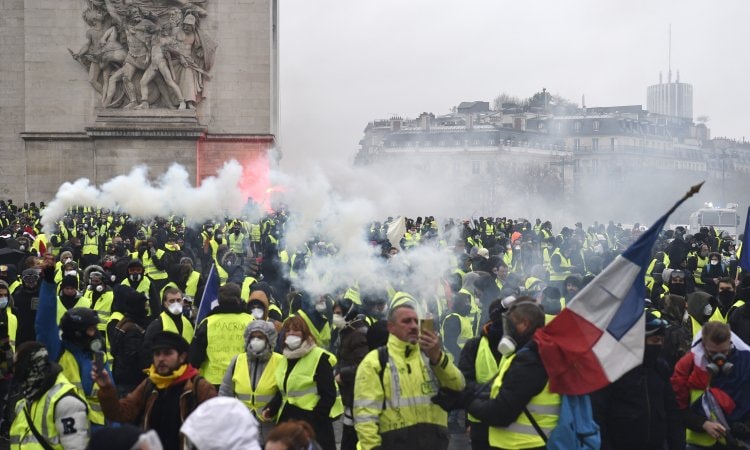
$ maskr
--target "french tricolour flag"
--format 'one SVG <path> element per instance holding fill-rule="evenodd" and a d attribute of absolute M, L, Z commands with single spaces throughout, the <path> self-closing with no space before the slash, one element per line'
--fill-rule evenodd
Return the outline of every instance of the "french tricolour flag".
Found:
<path fill-rule="evenodd" d="M 203 319 L 208 315 L 210 311 L 218 305 L 219 278 L 214 264 L 212 264 L 204 289 L 204 290 L 196 319 L 196 325 L 200 324 Z"/>
<path fill-rule="evenodd" d="M 631 369 L 642 363 L 645 341 L 644 307 L 645 291 L 644 275 L 651 258 L 652 247 L 671 213 L 683 202 L 699 189 L 699 184 L 688 193 L 586 286 L 576 296 L 548 325 L 536 332 L 534 339 L 538 345 L 539 353 L 548 374 L 551 392 L 570 395 L 582 395 L 598 390 L 615 381 Z"/>

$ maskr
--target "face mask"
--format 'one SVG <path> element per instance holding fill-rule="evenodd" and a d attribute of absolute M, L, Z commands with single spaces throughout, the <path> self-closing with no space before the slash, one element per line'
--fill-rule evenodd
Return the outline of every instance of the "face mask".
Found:
<path fill-rule="evenodd" d="M 175 303 L 171 303 L 167 308 L 170 313 L 174 315 L 178 315 L 182 313 L 183 308 L 181 303 L 177 302 Z"/>
<path fill-rule="evenodd" d="M 516 351 L 516 344 L 515 340 L 511 337 L 507 335 L 503 335 L 502 339 L 498 343 L 497 349 L 500 354 L 504 356 L 510 355 Z"/>
<path fill-rule="evenodd" d="M 64 271 L 64 275 L 68 276 L 69 275 L 74 276 L 78 273 L 74 270 Z"/>
<path fill-rule="evenodd" d="M 676 295 L 685 296 L 685 285 L 683 284 L 673 284 L 670 288 L 670 292 Z"/>
<path fill-rule="evenodd" d="M 722 304 L 727 305 L 733 301 L 735 294 L 733 291 L 721 291 L 718 293 L 718 297 Z"/>
<path fill-rule="evenodd" d="M 101 351 L 104 347 L 104 343 L 100 333 L 98 331 L 95 336 L 89 341 L 89 349 L 94 352 L 98 352 Z"/>
<path fill-rule="evenodd" d="M 301 346 L 302 342 L 302 338 L 298 336 L 287 336 L 285 340 L 286 346 L 291 350 L 295 350 Z"/>
<path fill-rule="evenodd" d="M 713 260 L 709 263 L 712 265 L 718 265 L 719 263 L 719 261 Z"/>
<path fill-rule="evenodd" d="M 129 279 L 134 282 L 138 282 L 141 280 L 142 276 L 142 274 L 131 274 L 130 276 L 129 274 Z"/>
<path fill-rule="evenodd" d="M 64 261 L 64 263 L 68 263 L 72 262 L 72 258 L 66 258 Z"/>
<path fill-rule="evenodd" d="M 340 314 L 334 314 L 332 318 L 332 323 L 333 327 L 338 329 L 342 329 L 346 326 L 346 321 L 344 317 Z"/>
<path fill-rule="evenodd" d="M 320 313 L 322 313 L 326 311 L 326 305 L 323 303 L 317 303 L 315 306 L 315 310 Z"/>
<path fill-rule="evenodd" d="M 0 309 L 3 309 L 7 307 L 9 299 L 8 297 L 0 297 Z"/>
<path fill-rule="evenodd" d="M 662 345 L 647 344 L 645 345 L 644 356 L 643 361 L 645 365 L 650 365 L 650 366 L 654 365 L 656 361 L 661 353 L 662 349 Z"/>
<path fill-rule="evenodd" d="M 215 235 L 215 239 L 218 241 L 222 239 L 223 235 L 219 233 Z"/>
<path fill-rule="evenodd" d="M 100 293 L 103 292 L 104 288 L 104 286 L 100 284 L 98 285 L 93 286 L 93 290 Z"/>
<path fill-rule="evenodd" d="M 257 307 L 251 309 L 251 313 L 255 319 L 256 319 L 260 320 L 264 318 L 264 310 L 261 308 L 257 308 Z"/>
<path fill-rule="evenodd" d="M 261 352 L 266 348 L 266 341 L 260 338 L 251 338 L 250 343 L 249 345 L 251 350 L 256 353 L 260 353 Z"/>
<path fill-rule="evenodd" d="M 709 317 L 711 316 L 713 312 L 713 308 L 709 302 L 708 304 L 706 304 L 703 311 L 704 315 L 704 316 Z"/>
<path fill-rule="evenodd" d="M 706 368 L 711 375 L 716 376 L 720 374 L 730 374 L 733 368 L 733 363 L 728 361 L 728 356 L 721 353 L 717 353 L 710 357 L 709 358 L 709 362 L 706 366 Z"/>

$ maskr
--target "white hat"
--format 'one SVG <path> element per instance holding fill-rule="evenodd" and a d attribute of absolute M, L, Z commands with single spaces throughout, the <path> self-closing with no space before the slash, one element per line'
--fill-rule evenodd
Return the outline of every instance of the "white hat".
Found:
<path fill-rule="evenodd" d="M 484 248 L 480 248 L 477 253 L 477 255 L 487 259 L 489 258 L 489 253 L 488 249 Z"/>
<path fill-rule="evenodd" d="M 235 398 L 227 397 L 215 397 L 204 402 L 190 414 L 183 424 L 180 430 L 194 446 L 201 450 L 261 450 L 258 440 L 258 423 L 244 404 Z M 226 426 L 230 421 L 233 426 Z"/>

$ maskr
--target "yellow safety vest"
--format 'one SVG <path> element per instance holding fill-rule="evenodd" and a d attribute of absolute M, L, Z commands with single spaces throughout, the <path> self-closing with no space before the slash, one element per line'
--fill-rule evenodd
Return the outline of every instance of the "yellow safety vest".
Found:
<path fill-rule="evenodd" d="M 62 369 L 62 373 L 73 385 L 78 396 L 85 401 L 88 407 L 88 416 L 90 423 L 98 425 L 105 425 L 105 418 L 97 394 L 99 389 L 98 384 L 92 381 L 93 385 L 91 395 L 87 395 L 84 391 L 81 381 L 81 377 L 80 368 L 74 356 L 68 350 L 64 350 L 60 358 L 59 363 Z M 90 377 L 90 374 L 83 375 Z"/>
<path fill-rule="evenodd" d="M 471 307 L 470 316 L 467 318 L 471 321 L 473 335 L 478 335 L 481 323 L 481 309 L 478 304 L 474 295 L 467 290 L 463 288 L 459 290 L 459 293 L 463 293 L 470 296 Z"/>
<path fill-rule="evenodd" d="M 250 240 L 253 242 L 260 242 L 261 240 L 261 230 L 260 225 L 254 223 L 250 225 Z"/>
<path fill-rule="evenodd" d="M 243 281 L 241 288 L 241 293 L 240 297 L 243 302 L 248 302 L 249 297 L 252 285 L 257 282 L 257 279 L 247 276 Z"/>
<path fill-rule="evenodd" d="M 335 366 L 337 361 L 334 355 L 317 346 L 312 348 L 310 352 L 298 360 L 287 377 L 288 360 L 284 358 L 279 362 L 275 374 L 276 383 L 282 395 L 283 402 L 279 412 L 280 417 L 286 403 L 307 411 L 312 411 L 319 401 L 317 384 L 314 378 L 321 357 L 328 357 L 331 367 Z M 343 404 L 337 388 L 337 398 L 329 414 L 329 418 L 335 418 L 343 414 Z"/>
<path fill-rule="evenodd" d="M 571 262 L 569 258 L 564 257 L 558 247 L 553 253 L 550 257 L 550 259 L 555 255 L 560 255 L 560 270 L 559 272 L 554 269 L 550 262 L 550 281 L 564 281 L 567 277 L 571 275 L 570 266 L 571 268 Z"/>
<path fill-rule="evenodd" d="M 708 256 L 701 258 L 700 256 L 696 255 L 697 266 L 694 272 L 693 272 L 695 284 L 698 285 L 702 285 L 706 284 L 701 280 L 701 275 L 705 266 L 708 264 L 709 258 Z"/>
<path fill-rule="evenodd" d="M 99 242 L 97 236 L 91 237 L 87 234 L 86 234 L 83 241 L 82 250 L 82 255 L 99 255 Z"/>
<path fill-rule="evenodd" d="M 83 301 L 88 302 L 89 306 L 93 303 L 93 310 L 97 312 L 99 317 L 102 321 L 97 326 L 98 330 L 104 335 L 106 332 L 106 325 L 110 319 L 114 294 L 110 289 L 101 294 L 95 304 L 93 300 L 93 290 L 87 290 L 82 298 L 77 302 L 80 304 L 82 299 L 87 299 Z"/>
<path fill-rule="evenodd" d="M 232 378 L 233 385 L 236 398 L 241 401 L 252 411 L 254 411 L 256 416 L 260 417 L 263 409 L 273 398 L 278 391 L 278 388 L 275 376 L 277 368 L 284 357 L 278 353 L 272 352 L 270 357 L 254 389 L 251 387 L 251 376 L 249 372 L 248 357 L 246 353 L 240 353 L 237 357 Z"/>
<path fill-rule="evenodd" d="M 166 272 L 157 268 L 149 251 L 143 253 L 142 261 L 144 269 L 144 274 L 155 280 L 160 280 L 165 279 L 169 276 Z M 155 253 L 156 258 L 161 259 L 165 253 L 164 250 L 157 249 Z"/>
<path fill-rule="evenodd" d="M 227 236 L 227 240 L 231 251 L 239 256 L 244 256 L 245 252 L 244 248 L 243 243 L 246 237 L 243 233 L 236 235 L 236 237 L 234 233 L 229 233 Z"/>
<path fill-rule="evenodd" d="M 502 359 L 498 362 L 495 358 L 490 348 L 488 339 L 486 336 L 482 336 L 479 342 L 475 359 L 475 376 L 477 384 L 483 384 L 488 382 L 494 377 L 498 375 L 502 363 Z M 477 422 L 481 422 L 477 418 L 467 413 L 467 417 L 470 421 Z"/>
<path fill-rule="evenodd" d="M 509 449 L 522 449 L 544 447 L 545 443 L 525 414 L 521 413 L 515 421 L 506 427 L 498 427 L 490 426 L 489 431 L 489 446 Z M 557 425 L 561 401 L 560 395 L 549 392 L 549 382 L 547 382 L 543 390 L 529 401 L 527 409 L 544 433 L 548 436 Z M 491 398 L 496 398 L 501 388 L 503 378 L 515 358 L 516 354 L 503 358 L 498 378 L 496 378 L 491 390 Z"/>
<path fill-rule="evenodd" d="M 200 279 L 200 272 L 193 270 L 188 279 L 186 283 L 185 294 L 191 298 L 195 298 L 197 294 L 198 286 Z"/>
<path fill-rule="evenodd" d="M 253 320 L 253 316 L 246 313 L 221 313 L 208 316 L 205 320 L 207 324 L 207 340 L 206 359 L 202 364 L 200 368 L 201 375 L 214 385 L 218 385 L 222 382 L 226 369 L 234 356 L 245 351 L 245 345 L 243 334 L 248 324 Z"/>
<path fill-rule="evenodd" d="M 57 377 L 53 386 L 46 392 L 44 396 L 32 402 L 29 406 L 24 398 L 20 400 L 15 405 L 15 417 L 10 428 L 10 440 L 11 448 L 17 448 L 27 450 L 42 450 L 46 447 L 39 442 L 31 430 L 31 426 L 28 422 L 24 409 L 28 406 L 27 410 L 32 421 L 34 427 L 53 449 L 63 449 L 60 437 L 57 431 L 55 419 L 55 408 L 58 401 L 76 389 L 61 372 Z"/>
<path fill-rule="evenodd" d="M 163 311 L 160 315 L 160 319 L 162 323 L 162 327 L 163 331 L 171 332 L 175 334 L 180 334 L 189 344 L 192 340 L 194 335 L 194 330 L 193 326 L 187 318 L 183 315 L 181 315 L 182 327 L 182 333 L 179 333 L 178 329 L 173 319 L 170 315 Z"/>
<path fill-rule="evenodd" d="M 449 317 L 454 316 L 458 318 L 460 322 L 460 333 L 457 339 L 457 344 L 462 350 L 466 342 L 474 336 L 471 318 L 455 313 L 449 313 L 443 320 L 441 327 L 443 336 L 446 336 L 445 329 L 445 322 Z"/>
<path fill-rule="evenodd" d="M 713 313 L 707 321 L 714 321 L 723 323 L 727 323 L 727 317 L 724 317 L 720 310 L 716 308 Z M 701 333 L 702 326 L 697 320 L 690 316 L 691 323 L 693 336 L 696 336 Z"/>
<path fill-rule="evenodd" d="M 322 329 L 318 330 L 312 322 L 308 315 L 304 311 L 300 309 L 297 313 L 307 324 L 313 337 L 318 345 L 324 348 L 328 348 L 330 344 L 331 340 L 331 329 L 330 325 L 327 321 Z"/>
<path fill-rule="evenodd" d="M 148 298 L 150 298 L 151 279 L 144 275 L 138 284 L 134 289 Z M 121 283 L 122 285 L 126 286 L 133 287 L 129 278 L 125 278 Z"/>

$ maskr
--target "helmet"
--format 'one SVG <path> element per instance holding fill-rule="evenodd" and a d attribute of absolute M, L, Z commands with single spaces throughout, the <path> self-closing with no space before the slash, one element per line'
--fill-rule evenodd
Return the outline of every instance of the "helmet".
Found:
<path fill-rule="evenodd" d="M 74 307 L 67 311 L 63 316 L 60 323 L 60 328 L 62 332 L 62 339 L 67 341 L 78 342 L 86 339 L 86 331 L 90 326 L 99 324 L 100 320 L 96 311 L 88 308 L 78 307 Z"/>

